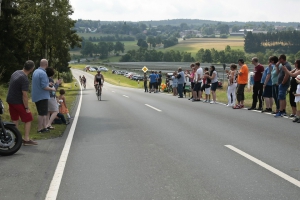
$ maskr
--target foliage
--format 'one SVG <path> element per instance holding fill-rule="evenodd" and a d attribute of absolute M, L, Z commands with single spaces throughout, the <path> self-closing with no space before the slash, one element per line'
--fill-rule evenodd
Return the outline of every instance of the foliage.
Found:
<path fill-rule="evenodd" d="M 80 45 L 80 39 L 73 28 L 76 22 L 68 17 L 74 12 L 68 0 L 54 1 L 40 1 L 36 0 L 28 1 L 20 1 L 4 0 L 2 3 L 2 14 L 0 18 L 0 27 L 1 31 L 0 36 L 1 40 L 0 45 L 0 50 L 1 54 L 0 58 L 1 68 L 5 68 L 4 77 L 3 81 L 7 81 L 13 71 L 21 68 L 27 59 L 33 60 L 36 64 L 38 66 L 40 59 L 45 58 L 49 60 L 49 66 L 53 67 L 59 71 L 67 71 L 70 58 L 69 49 Z"/>
<path fill-rule="evenodd" d="M 245 41 L 244 47 L 246 52 L 250 53 L 259 52 L 259 51 L 263 52 L 267 49 L 271 49 L 278 50 L 278 51 L 286 53 L 286 52 L 290 53 L 294 53 L 294 54 L 298 52 L 300 48 L 300 32 L 295 30 L 293 31 L 269 32 L 266 34 L 261 33 L 255 34 L 251 33 L 253 32 L 248 32 L 246 36 Z"/>
<path fill-rule="evenodd" d="M 60 75 L 61 78 L 63 79 L 64 83 L 71 83 L 73 80 L 73 76 L 71 72 L 72 71 L 67 71 L 69 72 L 62 72 Z"/>

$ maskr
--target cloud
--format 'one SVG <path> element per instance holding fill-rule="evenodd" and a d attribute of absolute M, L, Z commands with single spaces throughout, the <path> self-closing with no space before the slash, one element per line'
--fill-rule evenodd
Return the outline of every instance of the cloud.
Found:
<path fill-rule="evenodd" d="M 99 0 L 69 0 L 75 12 L 71 17 L 74 19 L 88 19 L 106 21 L 136 21 L 153 20 L 176 19 L 182 18 L 185 19 L 201 19 L 223 21 L 271 21 L 294 22 L 300 19 L 300 15 L 298 11 L 300 4 L 300 0 L 285 0 L 284 3 L 280 0 L 272 0 L 271 2 L 268 0 L 215 0 L 111 0 L 107 1 Z M 284 9 L 278 9 L 284 6 Z"/>

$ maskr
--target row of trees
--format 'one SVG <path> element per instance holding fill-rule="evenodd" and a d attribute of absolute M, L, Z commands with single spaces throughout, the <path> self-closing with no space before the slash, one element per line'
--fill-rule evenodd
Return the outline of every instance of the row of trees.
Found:
<path fill-rule="evenodd" d="M 187 52 L 182 52 L 171 50 L 172 51 L 161 52 L 163 51 L 150 50 L 143 48 L 138 49 L 140 50 L 131 50 L 121 57 L 120 62 L 194 62 L 195 60 L 191 55 L 191 53 Z"/>
<path fill-rule="evenodd" d="M 0 20 L 0 72 L 2 75 L 1 81 L 8 81 L 12 72 L 18 69 L 21 69 L 27 59 L 32 59 L 38 67 L 40 59 L 45 58 L 49 60 L 49 66 L 53 67 L 60 71 L 68 71 L 68 63 L 70 59 L 69 49 L 76 46 L 80 46 L 80 39 L 73 29 L 76 22 L 69 17 L 73 12 L 72 8 L 68 0 L 53 1 L 45 0 L 18 1 L 8 0 L 3 0 L 2 4 Z"/>
<path fill-rule="evenodd" d="M 245 59 L 246 59 L 246 57 L 245 52 L 244 52 L 240 50 L 233 50 L 229 45 L 227 46 L 226 46 L 225 50 L 218 51 L 213 48 L 211 49 L 205 49 L 201 48 L 196 54 L 196 60 L 207 63 L 237 63 L 238 59 L 242 58 Z"/>
<path fill-rule="evenodd" d="M 122 43 L 118 41 L 116 43 L 110 42 L 102 42 L 102 41 L 97 44 L 95 44 L 89 41 L 85 41 L 83 44 L 81 51 L 81 54 L 85 56 L 89 56 L 93 57 L 95 55 L 100 57 L 98 58 L 104 59 L 108 58 L 109 54 L 111 54 L 113 51 L 116 55 L 117 54 L 120 52 L 122 52 L 123 53 L 125 49 L 124 47 L 124 43 Z"/>
<path fill-rule="evenodd" d="M 276 51 L 288 53 L 292 53 L 294 54 L 298 52 L 300 48 L 300 31 L 283 31 L 279 32 L 269 32 L 266 34 L 261 33 L 255 34 L 251 33 L 253 32 L 248 32 L 245 38 L 244 48 L 247 53 L 262 52 L 263 52 L 267 49 L 272 49 Z"/>
<path fill-rule="evenodd" d="M 149 45 L 151 50 L 152 46 L 154 48 L 158 45 L 163 44 L 164 46 L 164 48 L 169 48 L 167 47 L 173 46 L 177 44 L 178 44 L 178 39 L 176 37 L 172 37 L 162 40 L 162 38 L 158 36 L 156 37 L 152 36 L 148 36 L 150 37 L 147 37 L 147 41 L 143 39 L 139 39 L 137 43 L 137 47 L 138 46 L 142 48 L 148 48 Z"/>
<path fill-rule="evenodd" d="M 113 35 L 111 35 L 96 37 L 89 37 L 88 40 L 92 42 L 107 41 L 105 42 L 110 41 L 135 41 L 135 37 L 129 36 L 120 36 L 117 34 Z"/>

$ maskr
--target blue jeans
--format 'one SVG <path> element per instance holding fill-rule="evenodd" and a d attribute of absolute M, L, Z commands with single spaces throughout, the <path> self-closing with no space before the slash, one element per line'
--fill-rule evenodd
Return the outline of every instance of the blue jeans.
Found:
<path fill-rule="evenodd" d="M 278 98 L 278 85 L 274 84 L 273 86 L 272 84 L 272 96 L 274 99 L 276 105 L 276 109 L 279 110 L 280 106 Z"/>
<path fill-rule="evenodd" d="M 178 84 L 177 88 L 178 90 L 179 97 L 183 97 L 183 84 Z"/>

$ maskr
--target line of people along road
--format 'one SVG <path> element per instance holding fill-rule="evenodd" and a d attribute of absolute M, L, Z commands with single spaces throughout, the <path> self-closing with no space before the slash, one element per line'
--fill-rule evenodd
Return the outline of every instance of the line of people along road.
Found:
<path fill-rule="evenodd" d="M 294 118 L 292 121 L 300 123 L 300 59 L 296 60 L 294 64 L 296 68 L 292 69 L 291 64 L 287 61 L 286 56 L 283 54 L 278 57 L 272 55 L 269 59 L 269 64 L 264 67 L 259 61 L 257 57 L 252 58 L 251 62 L 254 66 L 254 78 L 252 101 L 252 105 L 247 110 L 257 110 L 274 114 L 274 117 L 279 117 L 286 116 L 286 96 L 289 95 L 289 102 L 292 109 L 290 117 Z M 172 79 L 172 86 L 173 96 L 178 96 L 178 98 L 182 98 L 185 93 L 186 78 L 191 83 L 192 97 L 188 99 L 193 102 L 197 102 L 201 101 L 206 103 L 215 104 L 216 102 L 217 95 L 216 91 L 219 84 L 218 78 L 218 74 L 214 66 L 211 66 L 203 70 L 199 62 L 190 64 L 190 70 L 184 71 L 180 68 L 170 76 L 167 75 L 166 82 L 168 88 L 168 81 Z M 228 82 L 227 95 L 228 101 L 227 106 L 236 109 L 241 109 L 245 107 L 244 103 L 245 99 L 245 88 L 248 83 L 249 73 L 249 68 L 243 59 L 239 59 L 237 64 L 230 64 L 230 70 L 226 70 Z M 148 92 L 148 86 L 147 81 L 149 78 L 149 92 L 158 93 L 161 83 L 161 71 L 159 73 L 152 71 L 148 78 L 146 74 L 144 74 L 144 84 L 145 92 Z M 276 109 L 272 111 L 273 103 L 276 105 Z M 265 103 L 265 109 L 263 109 L 263 103 Z M 204 93 L 204 98 L 201 97 Z"/>

